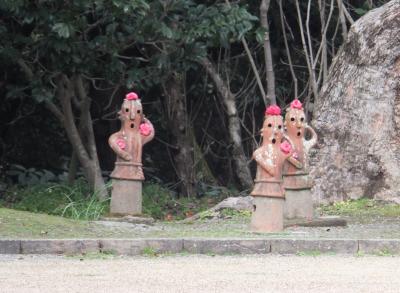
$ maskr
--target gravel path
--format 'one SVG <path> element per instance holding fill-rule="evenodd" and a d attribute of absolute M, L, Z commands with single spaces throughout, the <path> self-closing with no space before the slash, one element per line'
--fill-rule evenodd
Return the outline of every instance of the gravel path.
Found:
<path fill-rule="evenodd" d="M 400 284 L 400 257 L 377 257 L 367 256 L 363 257 L 345 256 L 280 256 L 276 255 L 262 256 L 201 256 L 197 255 L 183 256 L 170 256 L 154 258 L 149 257 L 98 259 L 91 260 L 50 256 L 13 256 L 1 255 L 0 260 L 0 293 L 17 292 L 50 292 L 54 293 L 63 292 L 71 293 L 76 292 L 132 292 L 136 293 L 147 292 L 182 292 L 186 293 L 199 292 L 338 292 L 399 292 Z"/>

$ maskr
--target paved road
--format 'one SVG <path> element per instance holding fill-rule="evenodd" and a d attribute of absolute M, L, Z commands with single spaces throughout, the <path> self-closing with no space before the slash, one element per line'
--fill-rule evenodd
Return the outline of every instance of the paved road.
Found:
<path fill-rule="evenodd" d="M 17 292 L 29 293 L 34 292 L 82 292 L 89 293 L 116 292 L 152 292 L 182 292 L 187 293 L 198 292 L 324 292 L 400 292 L 400 257 L 393 257 L 313 256 L 196 256 L 172 256 L 152 258 L 148 257 L 100 259 L 80 259 L 48 256 L 4 256 L 0 257 L 0 293 Z"/>

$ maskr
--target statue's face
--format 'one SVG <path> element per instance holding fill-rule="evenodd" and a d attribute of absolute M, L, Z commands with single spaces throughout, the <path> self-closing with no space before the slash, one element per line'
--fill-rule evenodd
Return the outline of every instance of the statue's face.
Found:
<path fill-rule="evenodd" d="M 125 99 L 122 105 L 121 109 L 118 114 L 123 124 L 124 123 L 130 123 L 130 128 L 135 129 L 139 129 L 140 123 L 142 122 L 143 116 L 142 110 L 142 106 L 139 100 L 127 100 Z"/>
<path fill-rule="evenodd" d="M 285 125 L 287 132 L 290 137 L 304 137 L 305 117 L 304 110 L 300 109 L 289 108 L 285 116 Z"/>
<path fill-rule="evenodd" d="M 281 142 L 283 134 L 283 120 L 282 116 L 278 115 L 267 115 L 264 121 L 262 132 L 263 140 L 263 146 L 264 144 L 273 143 L 271 144 L 279 143 Z"/>

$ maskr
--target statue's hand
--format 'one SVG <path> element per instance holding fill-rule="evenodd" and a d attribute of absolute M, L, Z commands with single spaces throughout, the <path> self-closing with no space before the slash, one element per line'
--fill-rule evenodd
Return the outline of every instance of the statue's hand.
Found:
<path fill-rule="evenodd" d="M 303 168 L 303 164 L 300 161 L 298 157 L 298 155 L 296 158 L 297 153 L 293 153 L 292 156 L 288 157 L 288 161 L 298 169 L 302 169 Z"/>
<path fill-rule="evenodd" d="M 129 153 L 125 152 L 121 154 L 121 156 L 124 160 L 129 161 L 133 160 L 132 159 L 132 157 Z"/>

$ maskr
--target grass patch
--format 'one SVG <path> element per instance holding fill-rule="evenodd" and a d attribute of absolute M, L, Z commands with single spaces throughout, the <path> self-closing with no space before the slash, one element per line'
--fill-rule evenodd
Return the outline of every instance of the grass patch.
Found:
<path fill-rule="evenodd" d="M 70 186 L 66 184 L 45 184 L 21 187 L 22 186 L 14 186 L 7 190 L 0 203 L 6 207 L 18 210 L 61 216 L 78 220 L 94 220 L 98 219 L 108 211 L 109 201 L 99 201 L 95 193 L 91 193 L 86 182 L 82 180 L 78 180 L 74 185 Z"/>
<path fill-rule="evenodd" d="M 85 260 L 93 260 L 102 259 L 100 260 L 112 259 L 118 256 L 117 255 L 114 251 L 103 251 L 101 252 L 91 252 L 83 254 L 75 255 L 68 255 L 66 256 L 74 259 Z"/>
<path fill-rule="evenodd" d="M 375 256 L 387 256 L 385 257 L 389 256 L 391 257 L 395 255 L 388 249 L 383 249 L 381 250 L 380 250 L 374 253 Z"/>
<path fill-rule="evenodd" d="M 317 250 L 313 250 L 311 251 L 300 251 L 295 254 L 298 256 L 307 256 L 316 257 L 324 255 L 325 256 L 334 256 L 337 254 L 334 252 L 322 252 Z"/>
<path fill-rule="evenodd" d="M 242 218 L 240 217 L 247 218 L 251 218 L 252 213 L 250 212 L 252 211 L 243 210 L 239 210 L 239 211 L 234 209 L 228 208 L 221 210 L 221 216 L 225 218 L 230 217 L 234 218 L 237 217 Z"/>
<path fill-rule="evenodd" d="M 239 211 L 231 208 L 226 208 L 219 211 L 215 211 L 207 210 L 204 211 L 199 213 L 199 220 L 207 220 L 215 218 L 226 219 L 250 219 L 251 217 L 251 213 L 250 211 L 242 210 Z"/>
<path fill-rule="evenodd" d="M 365 257 L 366 256 L 365 252 L 361 251 L 359 251 L 354 255 L 357 257 Z"/>
<path fill-rule="evenodd" d="M 362 198 L 357 200 L 348 200 L 340 202 L 335 203 L 330 205 L 321 206 L 320 210 L 323 214 L 330 215 L 355 216 L 373 216 L 396 217 L 400 217 L 400 205 L 384 203 L 384 202 L 371 199 Z"/>
<path fill-rule="evenodd" d="M 319 256 L 322 254 L 320 251 L 300 251 L 295 254 L 298 256 L 310 256 L 314 257 Z"/>
<path fill-rule="evenodd" d="M 149 257 L 154 257 L 158 256 L 158 254 L 155 250 L 154 248 L 150 247 L 145 247 L 142 252 L 142 255 Z"/>
<path fill-rule="evenodd" d="M 43 214 L 37 214 L 23 211 L 11 210 L 13 209 L 0 208 L 0 237 L 13 238 L 73 238 L 78 235 L 84 235 L 90 237 L 96 237 L 97 233 L 93 230 L 91 230 L 88 222 L 81 221 Z"/>

